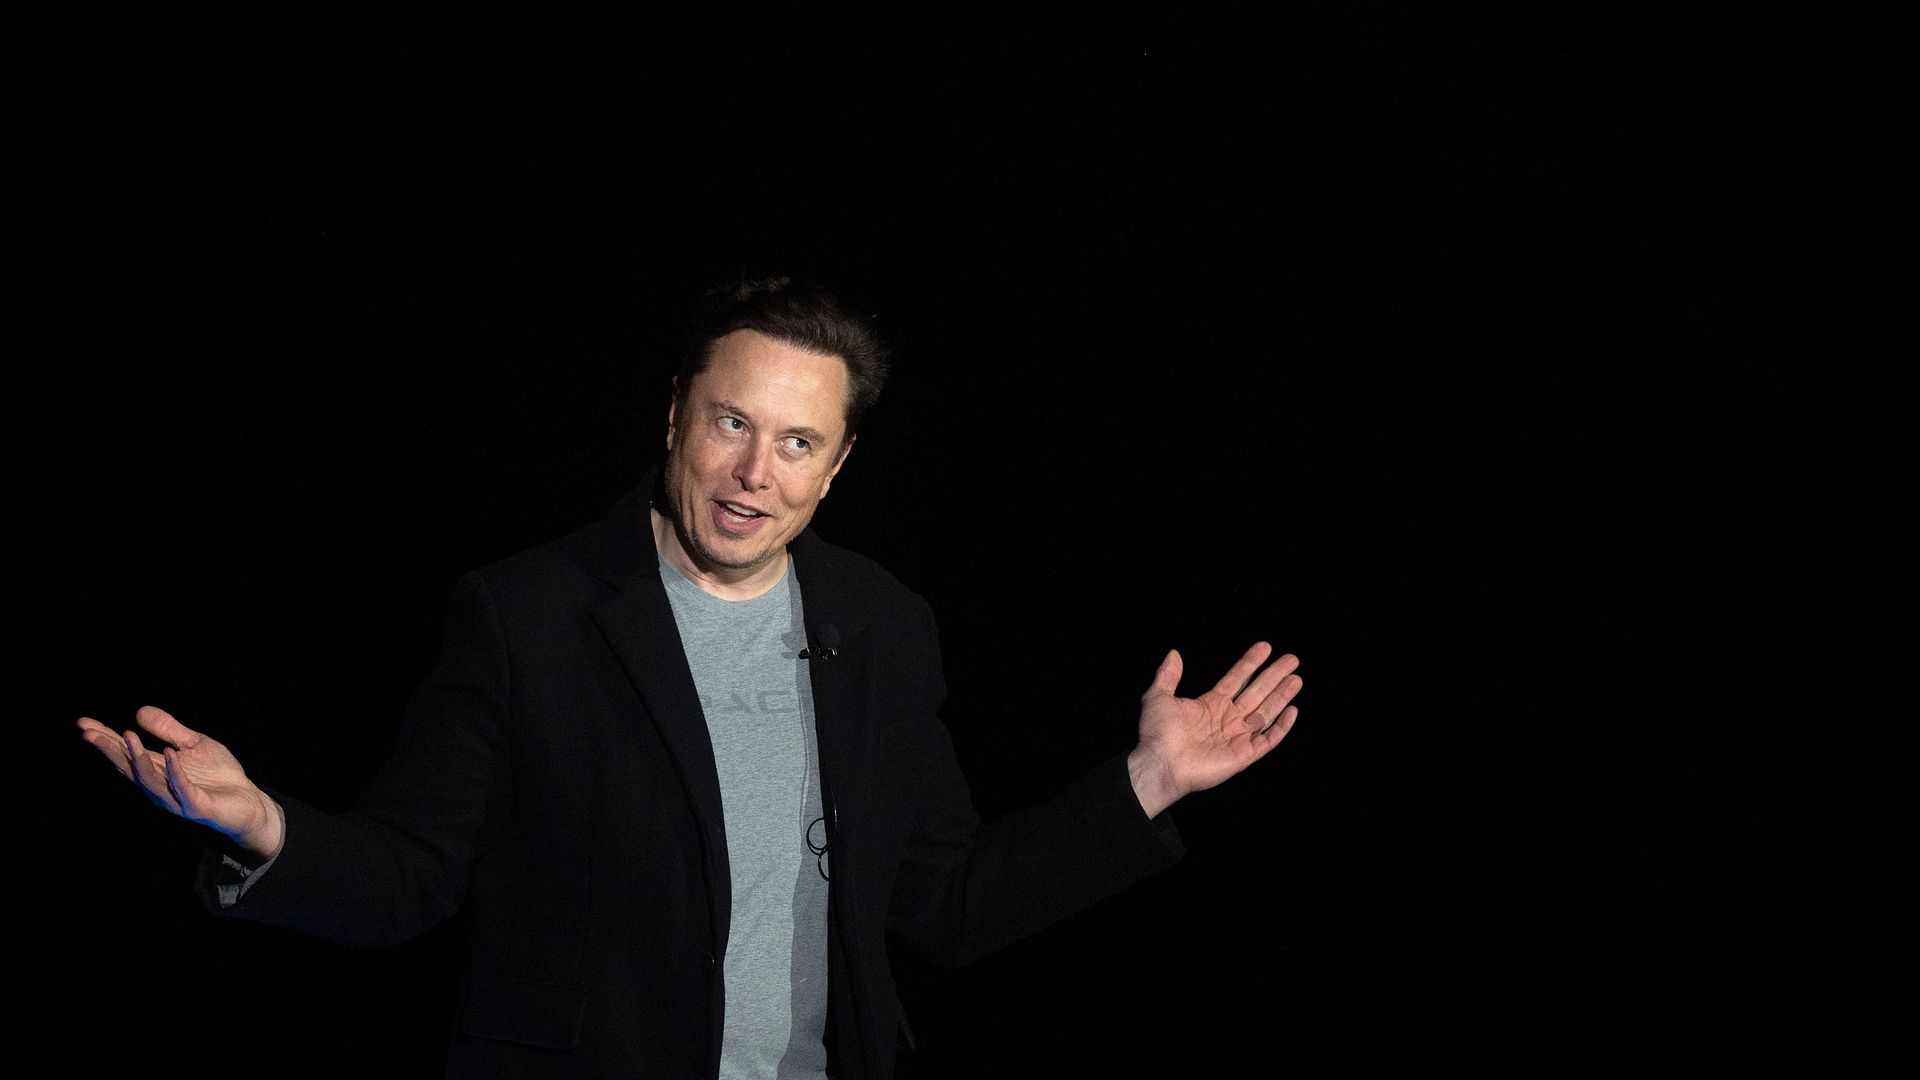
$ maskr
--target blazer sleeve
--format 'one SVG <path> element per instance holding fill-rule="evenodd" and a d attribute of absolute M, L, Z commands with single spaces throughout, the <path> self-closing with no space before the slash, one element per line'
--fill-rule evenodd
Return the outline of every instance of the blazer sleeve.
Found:
<path fill-rule="evenodd" d="M 1185 850 L 1169 812 L 1149 820 L 1134 793 L 1124 753 L 1105 760 L 1052 799 L 981 825 L 946 728 L 936 714 L 945 690 L 932 612 L 924 608 L 926 645 L 933 657 L 934 690 L 927 714 L 893 725 L 880 736 L 913 824 L 903 846 L 887 925 L 894 938 L 929 960 L 961 965 L 1042 929 L 1180 860 Z"/>
<path fill-rule="evenodd" d="M 218 894 L 220 852 L 204 855 L 198 888 L 204 904 L 220 914 L 301 931 L 340 943 L 373 946 L 397 943 L 417 935 L 453 913 L 461 904 L 477 845 L 494 805 L 508 785 L 505 745 L 510 687 L 510 665 L 498 616 L 485 580 L 476 572 L 461 579 L 450 602 L 441 657 L 410 701 L 395 753 L 389 757 L 355 811 L 332 815 L 274 791 L 286 812 L 287 832 L 281 855 L 228 907 Z"/>

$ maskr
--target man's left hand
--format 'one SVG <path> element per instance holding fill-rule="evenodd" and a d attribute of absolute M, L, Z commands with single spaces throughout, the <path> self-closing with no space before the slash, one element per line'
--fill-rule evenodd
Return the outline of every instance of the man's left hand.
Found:
<path fill-rule="evenodd" d="M 1285 737 L 1298 717 L 1298 709 L 1290 703 L 1302 686 L 1298 658 L 1288 653 L 1261 670 L 1273 650 L 1267 642 L 1258 642 L 1210 690 L 1192 699 L 1175 694 L 1185 665 L 1177 650 L 1169 651 L 1142 699 L 1138 744 L 1127 759 L 1134 789 L 1150 819 L 1184 795 L 1216 786 L 1261 758 Z"/>

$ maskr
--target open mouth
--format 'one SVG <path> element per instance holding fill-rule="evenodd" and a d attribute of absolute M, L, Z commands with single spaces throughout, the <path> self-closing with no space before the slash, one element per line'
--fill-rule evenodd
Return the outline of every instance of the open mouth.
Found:
<path fill-rule="evenodd" d="M 744 522 L 766 517 L 766 514 L 738 504 L 729 502 L 720 502 L 719 505 L 724 514 L 731 519 Z"/>

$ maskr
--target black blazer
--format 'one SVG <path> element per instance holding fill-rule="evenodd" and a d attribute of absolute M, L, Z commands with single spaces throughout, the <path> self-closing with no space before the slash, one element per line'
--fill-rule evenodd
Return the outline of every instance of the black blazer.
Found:
<path fill-rule="evenodd" d="M 449 1056 L 450 1076 L 716 1077 L 731 893 L 720 791 L 705 722 L 658 569 L 647 512 L 657 470 L 598 524 L 463 577 L 451 601 L 442 657 L 412 698 L 398 748 L 352 813 L 330 815 L 276 792 L 288 814 L 282 854 L 226 914 L 362 945 L 402 942 L 465 906 L 470 922 L 469 964 Z M 1132 792 L 1122 756 L 1109 759 L 1054 800 L 981 827 L 938 714 L 945 692 L 934 620 L 926 603 L 874 563 L 804 531 L 791 545 L 811 641 L 834 646 L 834 656 L 810 663 L 831 855 L 828 1048 L 835 1077 L 891 1077 L 900 1009 L 886 953 L 888 938 L 941 963 L 963 963 L 1053 922 L 1178 859 L 1182 846 L 1167 817 L 1149 823 Z"/>

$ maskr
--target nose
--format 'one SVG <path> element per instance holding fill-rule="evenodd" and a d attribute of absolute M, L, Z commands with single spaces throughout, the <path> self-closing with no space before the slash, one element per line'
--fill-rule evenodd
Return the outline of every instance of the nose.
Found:
<path fill-rule="evenodd" d="M 741 451 L 735 462 L 734 475 L 744 491 L 761 491 L 769 486 L 772 466 L 771 457 L 774 448 L 771 441 L 757 438 L 752 440 Z"/>

